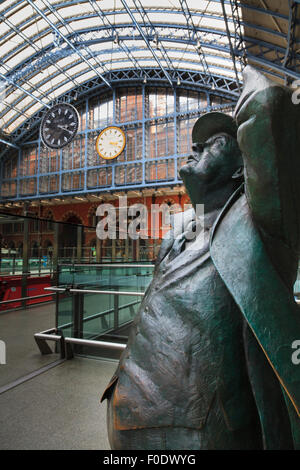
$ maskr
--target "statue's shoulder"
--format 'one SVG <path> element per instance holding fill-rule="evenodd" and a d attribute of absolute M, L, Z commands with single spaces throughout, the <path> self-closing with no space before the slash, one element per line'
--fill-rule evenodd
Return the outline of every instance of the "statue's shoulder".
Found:
<path fill-rule="evenodd" d="M 222 226 L 222 222 L 224 218 L 228 213 L 233 214 L 233 219 L 235 216 L 231 209 L 233 205 L 237 205 L 247 211 L 250 210 L 245 196 L 245 188 L 243 182 L 237 189 L 230 197 L 219 214 L 215 222 L 211 232 L 211 244 L 213 240 L 215 235 L 215 234 L 219 229 L 220 226 Z M 238 215 L 240 214 L 238 210 Z"/>

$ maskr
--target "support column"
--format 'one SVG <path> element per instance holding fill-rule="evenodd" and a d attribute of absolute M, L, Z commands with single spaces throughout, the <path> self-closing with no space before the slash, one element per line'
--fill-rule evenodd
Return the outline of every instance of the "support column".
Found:
<path fill-rule="evenodd" d="M 79 263 L 81 262 L 82 254 L 83 236 L 83 228 L 82 226 L 78 226 L 77 229 L 77 262 Z"/>
<path fill-rule="evenodd" d="M 24 218 L 23 247 L 23 260 L 22 271 L 21 292 L 21 297 L 27 297 L 27 281 L 29 266 L 29 220 L 28 218 Z M 22 308 L 26 308 L 26 300 L 22 301 Z"/>
<path fill-rule="evenodd" d="M 136 253 L 135 257 L 136 261 L 139 261 L 140 257 L 140 241 L 139 237 L 136 241 Z"/>
<path fill-rule="evenodd" d="M 96 242 L 96 261 L 97 263 L 101 263 L 102 253 L 102 244 L 101 240 L 97 237 Z"/>
<path fill-rule="evenodd" d="M 58 281 L 58 268 L 59 248 L 59 224 L 54 222 L 53 244 L 52 260 L 53 280 L 54 285 L 57 285 Z"/>
<path fill-rule="evenodd" d="M 129 258 L 129 241 L 128 236 L 125 240 L 125 261 L 128 262 Z"/>
<path fill-rule="evenodd" d="M 115 262 L 116 254 L 116 239 L 112 239 L 112 250 L 111 261 L 114 262 Z"/>

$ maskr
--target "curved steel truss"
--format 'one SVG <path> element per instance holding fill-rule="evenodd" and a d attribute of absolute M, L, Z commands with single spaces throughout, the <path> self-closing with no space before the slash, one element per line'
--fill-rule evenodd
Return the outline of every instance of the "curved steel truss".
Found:
<path fill-rule="evenodd" d="M 0 119 L 2 154 L 8 150 L 8 146 L 17 146 L 22 141 L 30 139 L 35 131 L 44 109 L 59 101 L 80 100 L 99 89 L 110 89 L 122 82 L 160 84 L 174 87 L 201 88 L 233 99 L 238 97 L 243 64 L 248 61 L 279 80 L 289 82 L 300 77 L 299 61 L 300 53 L 298 32 L 299 24 L 298 1 L 260 0 L 239 1 L 235 0 L 81 0 L 74 1 L 46 0 L 5 0 L 0 5 L 1 32 L 0 37 L 0 90 L 1 96 Z"/>

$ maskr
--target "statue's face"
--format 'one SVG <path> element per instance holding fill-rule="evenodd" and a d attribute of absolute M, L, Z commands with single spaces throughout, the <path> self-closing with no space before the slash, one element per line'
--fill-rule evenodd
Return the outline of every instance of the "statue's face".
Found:
<path fill-rule="evenodd" d="M 233 144 L 234 139 L 227 134 L 222 133 L 213 136 L 204 143 L 199 143 L 193 144 L 193 155 L 189 156 L 187 163 L 180 169 L 180 175 L 192 200 L 194 195 L 202 193 L 202 190 L 208 191 L 220 187 L 230 180 L 237 168 L 241 157 L 237 157 L 237 153 Z"/>

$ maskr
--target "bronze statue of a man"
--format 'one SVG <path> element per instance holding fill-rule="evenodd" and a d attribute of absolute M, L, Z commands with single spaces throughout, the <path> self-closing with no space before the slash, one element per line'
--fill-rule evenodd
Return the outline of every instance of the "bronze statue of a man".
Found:
<path fill-rule="evenodd" d="M 180 172 L 193 206 L 204 203 L 204 232 L 192 242 L 187 241 L 187 234 L 197 223 L 193 209 L 175 217 L 172 234 L 162 242 L 153 280 L 146 292 L 139 313 L 134 321 L 127 347 L 123 353 L 117 370 L 101 399 L 108 398 L 108 433 L 112 449 L 300 449 L 300 367 L 292 363 L 292 342 L 300 339 L 300 310 L 294 300 L 293 287 L 296 278 L 300 244 L 300 134 L 299 107 L 292 103 L 290 91 L 268 80 L 248 65 L 245 70 L 245 88 L 236 106 L 235 119 L 220 113 L 209 113 L 200 117 L 193 128 L 194 153 Z"/>

